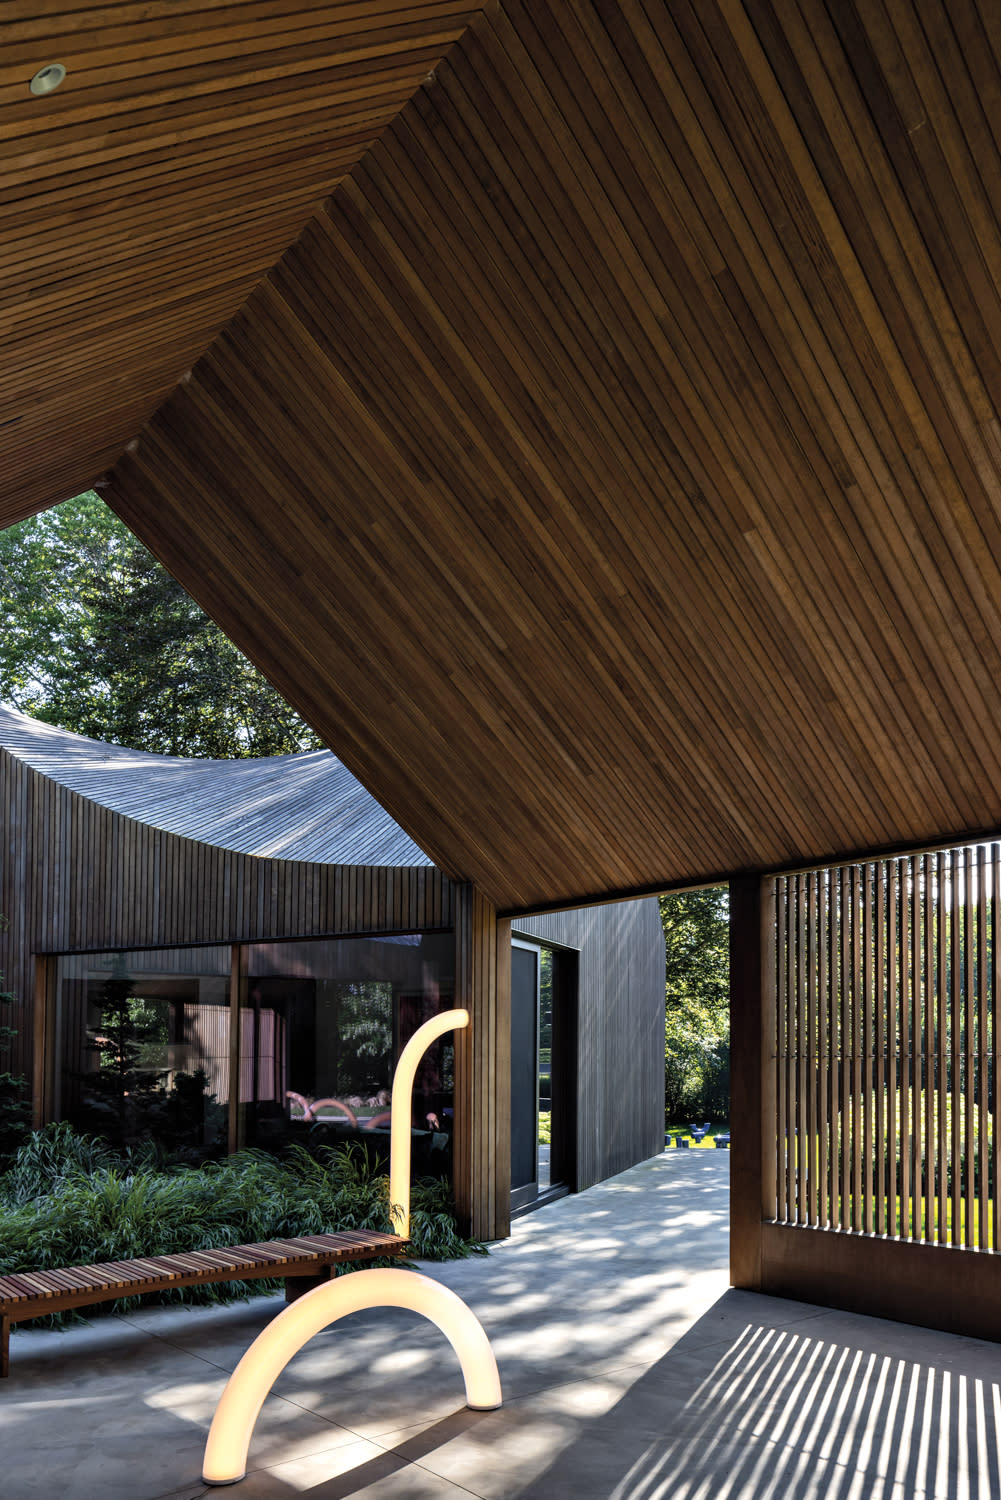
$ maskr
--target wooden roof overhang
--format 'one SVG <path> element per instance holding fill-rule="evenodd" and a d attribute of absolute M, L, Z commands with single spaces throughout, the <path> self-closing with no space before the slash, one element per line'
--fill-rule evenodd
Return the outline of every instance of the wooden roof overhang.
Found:
<path fill-rule="evenodd" d="M 315 726 L 375 796 L 440 865 L 513 910 L 1001 828 L 1001 11 L 965 0 L 887 8 L 880 4 L 510 0 L 478 15 L 146 425 L 110 472 L 106 497 Z M 97 475 L 111 448 L 88 450 L 70 417 L 44 428 L 54 466 L 78 487 Z M 7 482 L 8 513 L 60 498 L 65 489 L 21 491 Z"/>
<path fill-rule="evenodd" d="M 196 843 L 267 859 L 340 866 L 418 868 L 431 863 L 427 857 L 328 749 L 272 757 L 213 760 L 148 753 L 89 739 L 0 705 L 0 749 L 50 782 L 123 817 Z"/>
<path fill-rule="evenodd" d="M 321 200 L 343 179 L 457 38 L 478 6 L 456 0 L 130 0 L 99 5 L 82 0 L 0 0 L 0 406 L 3 524 L 85 489 L 108 468 L 303 227 Z M 69 70 L 61 89 L 40 98 L 29 93 L 29 82 L 39 68 L 59 61 Z"/>

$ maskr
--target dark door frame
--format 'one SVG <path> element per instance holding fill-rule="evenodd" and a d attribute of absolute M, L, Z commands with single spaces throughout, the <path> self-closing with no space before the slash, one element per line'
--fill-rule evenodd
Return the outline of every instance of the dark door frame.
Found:
<path fill-rule="evenodd" d="M 536 953 L 535 1100 L 536 1132 L 539 1106 L 539 975 L 542 951 L 552 953 L 551 1129 L 550 1186 L 539 1193 L 537 1171 L 532 1183 L 511 1187 L 511 1215 L 516 1217 L 554 1199 L 576 1190 L 577 1124 L 577 1030 L 579 955 L 577 950 L 528 936 L 513 936 L 512 947 Z"/>

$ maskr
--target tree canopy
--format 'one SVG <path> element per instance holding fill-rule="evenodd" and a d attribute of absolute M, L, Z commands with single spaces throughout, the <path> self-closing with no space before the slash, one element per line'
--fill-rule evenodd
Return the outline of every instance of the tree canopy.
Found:
<path fill-rule="evenodd" d="M 320 740 L 151 554 L 92 491 L 0 532 L 0 609 L 5 624 L 0 640 L 0 700 L 42 720 L 93 738 L 152 752 L 218 758 L 273 755 L 320 747 Z"/>
<path fill-rule="evenodd" d="M 666 1119 L 674 1124 L 696 1118 L 721 1119 L 728 1114 L 729 1070 L 729 961 L 728 888 L 715 887 L 661 896 L 660 904 L 666 951 L 665 1098 Z"/>
<path fill-rule="evenodd" d="M 728 967 L 729 963 L 728 891 L 725 885 L 667 895 L 659 898 L 666 950 L 666 997 L 668 1007 L 700 1013 L 713 1031 L 721 1033 L 728 1025 L 729 989 Z"/>

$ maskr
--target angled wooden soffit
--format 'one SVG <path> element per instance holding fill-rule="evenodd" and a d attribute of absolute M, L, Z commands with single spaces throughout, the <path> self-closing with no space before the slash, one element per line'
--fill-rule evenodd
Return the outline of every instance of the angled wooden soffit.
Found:
<path fill-rule="evenodd" d="M 69 0 L 0 1 L 0 527 L 82 491 L 104 473 L 292 241 L 320 202 L 352 168 L 459 35 L 478 6 L 451 0 L 142 0 L 106 5 Z M 64 83 L 49 94 L 32 94 L 31 79 L 56 62 L 67 69 Z"/>
<path fill-rule="evenodd" d="M 959 0 L 900 7 L 748 3 L 512 3 L 481 14 L 152 421 L 114 473 L 108 499 L 313 723 L 361 780 L 434 859 L 508 909 L 989 829 L 1001 825 L 1001 298 L 1001 9 Z"/>

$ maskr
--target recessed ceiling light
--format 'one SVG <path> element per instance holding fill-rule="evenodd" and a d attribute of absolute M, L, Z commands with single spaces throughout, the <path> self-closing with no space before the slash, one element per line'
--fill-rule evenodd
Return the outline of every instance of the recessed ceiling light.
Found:
<path fill-rule="evenodd" d="M 50 63 L 39 69 L 30 81 L 29 88 L 33 95 L 44 95 L 52 92 L 62 84 L 67 74 L 65 66 L 60 63 Z"/>

